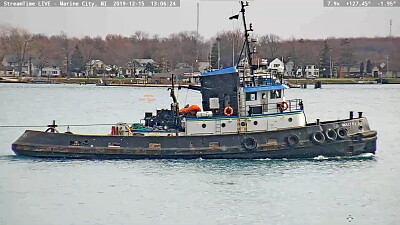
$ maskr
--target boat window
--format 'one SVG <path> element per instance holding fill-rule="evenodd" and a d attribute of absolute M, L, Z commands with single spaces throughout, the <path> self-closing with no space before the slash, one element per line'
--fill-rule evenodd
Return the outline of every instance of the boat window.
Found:
<path fill-rule="evenodd" d="M 281 98 L 281 90 L 274 90 L 269 93 L 271 93 L 270 96 L 271 99 Z"/>
<path fill-rule="evenodd" d="M 255 92 L 248 92 L 250 93 L 246 93 L 246 101 L 252 101 L 257 100 L 257 93 Z"/>
<path fill-rule="evenodd" d="M 266 93 L 262 93 L 262 99 L 264 99 L 268 96 L 267 95 Z"/>

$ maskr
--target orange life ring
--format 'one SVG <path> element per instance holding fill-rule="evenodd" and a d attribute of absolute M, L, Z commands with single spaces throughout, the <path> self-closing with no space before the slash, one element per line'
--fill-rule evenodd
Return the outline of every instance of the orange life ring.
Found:
<path fill-rule="evenodd" d="M 286 111 L 289 107 L 288 103 L 284 101 L 282 101 L 280 105 L 280 109 L 283 111 Z"/>
<path fill-rule="evenodd" d="M 224 109 L 224 114 L 227 116 L 232 116 L 234 111 L 233 112 L 233 108 L 229 106 Z M 231 113 L 227 113 L 228 109 L 230 112 Z"/>

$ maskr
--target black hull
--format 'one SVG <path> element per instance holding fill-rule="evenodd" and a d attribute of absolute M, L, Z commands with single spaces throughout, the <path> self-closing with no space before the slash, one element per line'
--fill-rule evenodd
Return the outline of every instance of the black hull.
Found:
<path fill-rule="evenodd" d="M 290 129 L 252 133 L 223 135 L 195 136 L 148 137 L 140 136 L 117 136 L 81 135 L 62 133 L 51 133 L 27 130 L 19 139 L 12 144 L 13 151 L 18 155 L 34 157 L 59 158 L 100 159 L 196 159 L 200 158 L 207 159 L 279 159 L 312 158 L 322 155 L 326 157 L 347 156 L 359 155 L 365 153 L 371 153 L 375 154 L 376 148 L 377 132 L 369 129 L 368 121 L 364 118 L 327 122 L 319 124 L 310 124 L 305 127 Z M 325 136 L 328 129 L 335 130 L 346 129 L 346 135 L 330 139 L 324 137 L 325 141 L 315 141 L 312 137 L 317 132 L 322 132 Z M 298 137 L 291 141 L 287 139 L 294 136 Z M 250 144 L 245 141 L 250 139 Z"/>

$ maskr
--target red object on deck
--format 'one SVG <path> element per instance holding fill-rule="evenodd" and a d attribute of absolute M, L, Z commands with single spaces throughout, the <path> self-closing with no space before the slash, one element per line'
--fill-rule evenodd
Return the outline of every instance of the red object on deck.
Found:
<path fill-rule="evenodd" d="M 116 135 L 116 126 L 112 126 L 111 135 Z"/>
<path fill-rule="evenodd" d="M 186 114 L 195 115 L 196 113 L 201 111 L 200 107 L 196 105 L 193 105 L 187 108 L 180 109 L 179 112 L 180 115 Z"/>

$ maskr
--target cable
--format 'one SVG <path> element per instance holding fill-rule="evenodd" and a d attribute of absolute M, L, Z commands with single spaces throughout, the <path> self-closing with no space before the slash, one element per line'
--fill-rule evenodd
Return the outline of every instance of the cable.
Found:
<path fill-rule="evenodd" d="M 63 125 L 58 125 L 56 124 L 57 127 L 78 127 L 95 126 L 108 126 L 115 125 L 115 123 L 113 124 L 74 124 L 70 125 L 66 124 L 67 125 L 61 124 Z M 43 126 L 37 125 L 0 125 L 0 128 L 15 128 L 32 127 L 38 128 L 43 127 L 49 127 L 46 125 L 41 125 Z"/>

